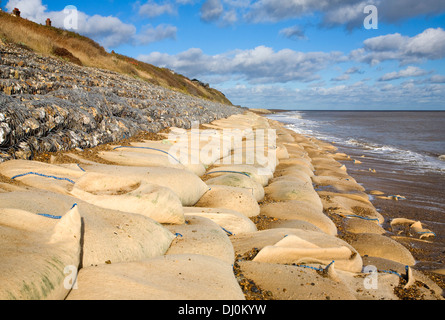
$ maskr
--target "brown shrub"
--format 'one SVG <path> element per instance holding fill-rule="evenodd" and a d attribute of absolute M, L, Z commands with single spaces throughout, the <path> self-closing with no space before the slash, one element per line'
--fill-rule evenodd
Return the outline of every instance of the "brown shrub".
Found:
<path fill-rule="evenodd" d="M 64 59 L 68 61 L 76 64 L 82 66 L 82 62 L 69 51 L 67 49 L 60 47 L 55 46 L 52 51 L 53 54 Z"/>

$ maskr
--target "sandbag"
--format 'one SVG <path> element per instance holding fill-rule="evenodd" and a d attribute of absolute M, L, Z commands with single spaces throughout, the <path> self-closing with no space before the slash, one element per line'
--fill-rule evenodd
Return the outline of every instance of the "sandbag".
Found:
<path fill-rule="evenodd" d="M 384 229 L 378 224 L 373 221 L 371 221 L 359 218 L 351 217 L 353 218 L 350 218 L 344 219 L 343 224 L 344 229 L 348 232 L 353 233 L 373 233 L 382 234 L 386 233 L 386 230 Z"/>
<path fill-rule="evenodd" d="M 120 263 L 103 265 L 96 267 L 90 267 L 81 269 L 78 276 L 78 289 L 71 291 L 66 300 L 245 300 L 244 296 L 235 278 L 231 264 L 216 258 L 202 255 L 186 254 L 182 255 L 167 255 L 139 262 Z"/>
<path fill-rule="evenodd" d="M 365 191 L 365 188 L 361 185 L 356 182 L 352 177 L 346 178 L 340 178 L 329 176 L 314 176 L 312 179 L 314 184 L 321 186 L 331 186 L 337 190 L 341 192 L 350 192 L 361 191 L 361 192 Z"/>
<path fill-rule="evenodd" d="M 141 149 L 135 149 L 127 147 L 128 148 L 122 148 L 111 151 L 103 151 L 98 153 L 98 156 L 103 159 L 119 165 L 132 166 L 140 166 L 147 167 L 154 166 L 169 167 L 189 170 L 199 176 L 205 173 L 205 167 L 201 164 L 182 164 L 179 159 L 176 160 L 169 155 L 159 152 L 158 153 Z"/>
<path fill-rule="evenodd" d="M 267 224 L 266 228 L 268 229 L 279 228 L 292 228 L 306 230 L 319 232 L 323 232 L 321 229 L 314 225 L 306 221 L 305 221 L 293 219 L 291 220 L 277 220 L 271 221 Z"/>
<path fill-rule="evenodd" d="M 253 261 L 240 261 L 239 264 L 241 272 L 247 278 L 251 280 L 264 291 L 270 291 L 274 300 L 284 300 L 288 301 L 297 300 L 356 300 L 352 290 L 345 285 L 332 280 L 328 277 L 310 268 L 298 267 L 290 265 L 262 263 Z"/>
<path fill-rule="evenodd" d="M 276 156 L 278 160 L 289 159 L 289 157 L 290 157 L 287 149 L 283 144 L 279 143 L 280 144 L 277 144 L 276 152 Z"/>
<path fill-rule="evenodd" d="M 207 174 L 213 177 L 227 173 L 236 172 L 240 173 L 244 173 L 248 175 L 253 179 L 262 185 L 263 187 L 267 185 L 269 181 L 273 176 L 273 172 L 266 168 L 262 167 L 256 167 L 252 165 L 229 165 L 225 166 L 220 166 L 215 168 L 208 171 Z"/>
<path fill-rule="evenodd" d="M 21 160 L 12 160 L 0 163 L 0 174 L 31 187 L 37 188 L 64 194 L 69 194 L 70 189 L 78 178 L 82 176 L 84 172 L 55 165 L 35 161 Z"/>
<path fill-rule="evenodd" d="M 217 185 L 208 185 L 211 189 L 204 194 L 195 206 L 198 207 L 223 208 L 237 211 L 243 214 L 247 217 L 252 217 L 258 215 L 260 211 L 258 203 L 249 190 L 242 188 Z"/>
<path fill-rule="evenodd" d="M 319 228 L 324 232 L 331 235 L 337 235 L 337 228 L 333 221 L 327 216 L 315 205 L 300 201 L 290 200 L 292 201 L 284 201 L 273 203 L 265 203 L 260 206 L 260 214 L 270 217 L 287 220 L 300 220 L 308 222 Z"/>
<path fill-rule="evenodd" d="M 304 263 L 319 262 L 326 265 L 334 261 L 337 269 L 353 272 L 360 272 L 362 268 L 362 261 L 360 256 L 355 249 L 345 242 L 338 238 L 317 232 L 296 229 L 296 233 L 288 235 L 273 245 L 262 248 L 253 260 L 259 262 L 290 264 L 294 263 L 299 264 Z"/>
<path fill-rule="evenodd" d="M 302 181 L 309 184 L 312 184 L 312 180 L 310 176 L 303 172 L 299 172 L 293 171 L 293 172 L 282 174 L 277 175 L 268 182 L 271 183 L 278 181 Z"/>
<path fill-rule="evenodd" d="M 209 188 L 198 176 L 188 170 L 169 167 L 144 167 L 120 166 L 97 164 L 93 164 L 82 164 L 81 168 L 87 172 L 96 172 L 115 176 L 118 178 L 136 178 L 151 184 L 157 185 L 171 189 L 179 198 L 183 206 L 191 206 L 195 204 Z M 77 165 L 75 164 L 70 164 L 74 170 Z"/>
<path fill-rule="evenodd" d="M 307 175 L 311 177 L 314 175 L 313 171 L 312 166 L 305 163 L 300 163 L 286 164 L 281 161 L 279 165 L 276 168 L 276 175 L 282 175 L 287 173 L 298 172 L 303 172 L 307 174 Z"/>
<path fill-rule="evenodd" d="M 245 233 L 253 232 L 257 231 L 256 225 L 247 217 L 243 214 L 237 211 L 227 209 L 219 208 L 212 208 L 190 207 L 184 207 L 184 215 L 186 216 L 191 215 L 204 217 L 209 219 L 215 222 L 222 228 L 230 235 L 235 235 Z"/>
<path fill-rule="evenodd" d="M 35 300 L 45 299 L 52 300 L 64 299 L 74 283 L 75 273 L 70 286 L 66 280 L 65 272 L 77 272 L 80 260 L 81 221 L 77 206 L 75 206 L 61 218 L 56 220 L 17 209 L 0 208 L 0 252 L 1 256 L 0 265 L 0 299 Z"/>
<path fill-rule="evenodd" d="M 415 264 L 415 260 L 411 253 L 402 245 L 396 241 L 386 236 L 378 234 L 368 233 L 364 233 L 360 234 L 356 234 L 354 239 L 349 242 L 362 256 L 368 256 L 382 258 L 395 261 L 409 266 L 413 266 Z"/>
<path fill-rule="evenodd" d="M 418 237 L 421 239 L 425 238 L 434 237 L 435 233 L 432 230 L 424 228 L 421 222 L 409 219 L 401 218 L 392 219 L 390 224 L 393 232 L 403 233 L 407 227 L 407 232 L 406 232 L 408 236 L 413 236 Z M 399 227 L 402 226 L 402 228 Z"/>
<path fill-rule="evenodd" d="M 264 190 L 263 186 L 256 181 L 249 177 L 243 174 L 235 173 L 226 173 L 228 174 L 223 174 L 217 177 L 206 180 L 206 184 L 211 185 L 222 185 L 236 187 L 244 188 L 251 191 L 256 201 L 261 201 L 264 197 Z"/>
<path fill-rule="evenodd" d="M 119 211 L 101 208 L 72 197 L 45 191 L 37 191 L 13 192 L 6 194 L 0 194 L 0 208 L 14 208 L 28 211 L 35 214 L 48 214 L 52 216 L 63 216 L 76 202 L 82 221 L 82 244 L 81 266 L 88 266 L 102 264 L 109 262 L 115 263 L 120 262 L 142 260 L 165 254 L 174 238 L 173 234 L 157 222 L 145 216 Z"/>
<path fill-rule="evenodd" d="M 175 240 L 172 243 L 166 254 L 195 254 L 211 256 L 232 264 L 234 261 L 234 254 L 233 247 L 225 231 L 220 226 L 210 219 L 203 217 L 191 215 L 186 215 L 186 223 L 181 225 L 166 225 L 165 227 L 171 231 L 172 233 L 177 235 Z"/>
<path fill-rule="evenodd" d="M 81 178 L 77 180 L 70 194 L 84 201 L 98 206 L 104 208 L 139 214 L 146 216 L 160 223 L 167 223 L 180 224 L 184 223 L 184 219 L 181 201 L 175 193 L 168 188 L 163 187 L 145 182 L 135 178 L 127 178 L 91 172 L 87 172 Z"/>
<path fill-rule="evenodd" d="M 148 155 L 161 154 L 165 155 L 170 163 L 174 165 L 181 164 L 187 169 L 199 176 L 201 176 L 206 170 L 205 166 L 200 159 L 200 151 L 198 154 L 197 149 L 190 148 L 188 143 L 185 144 L 181 143 L 167 143 L 171 140 L 165 140 L 161 142 L 157 141 L 150 141 L 146 140 L 143 142 L 133 142 L 130 147 L 122 146 L 117 147 L 129 152 L 140 153 Z"/>
<path fill-rule="evenodd" d="M 352 217 L 364 219 L 369 221 L 373 221 L 378 224 L 382 224 L 385 219 L 376 209 L 368 199 L 368 195 L 365 193 L 339 193 L 324 191 L 319 191 L 320 198 L 322 199 L 324 209 L 337 214 L 343 217 Z"/>
<path fill-rule="evenodd" d="M 266 193 L 269 199 L 276 201 L 297 200 L 297 201 L 306 202 L 311 204 L 320 210 L 323 210 L 323 205 L 317 193 L 313 188 L 312 184 L 306 182 L 292 181 L 275 181 L 267 186 L 265 189 L 265 193 Z"/>
<path fill-rule="evenodd" d="M 172 147 L 169 151 L 177 155 L 183 154 L 183 157 L 186 156 L 191 159 L 198 159 L 203 165 L 207 167 L 213 164 L 222 158 L 230 154 L 233 146 L 233 142 L 234 137 L 228 136 L 223 134 L 222 131 L 211 129 L 204 130 L 198 129 L 187 130 L 179 128 L 170 128 L 167 141 L 171 143 Z M 179 160 L 182 157 L 178 156 Z"/>

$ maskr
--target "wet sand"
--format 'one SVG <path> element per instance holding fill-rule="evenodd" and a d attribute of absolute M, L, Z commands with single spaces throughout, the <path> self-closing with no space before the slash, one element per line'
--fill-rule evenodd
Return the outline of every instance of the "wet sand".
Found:
<path fill-rule="evenodd" d="M 402 165 L 377 157 L 367 156 L 362 158 L 363 152 L 356 148 L 346 147 L 339 147 L 340 151 L 350 155 L 352 161 L 339 161 L 346 165 L 351 176 L 364 186 L 368 194 L 372 191 L 381 191 L 384 197 L 392 195 L 401 195 L 407 199 L 401 200 L 384 199 L 376 195 L 371 195 L 371 201 L 378 211 L 388 220 L 384 226 L 391 233 L 391 227 L 388 222 L 395 218 L 404 218 L 421 221 L 423 225 L 434 232 L 437 235 L 433 238 L 421 240 L 413 240 L 412 238 L 400 237 L 396 239 L 411 251 L 416 260 L 416 269 L 426 272 L 443 288 L 445 288 L 445 276 L 430 271 L 445 268 L 445 204 L 444 200 L 445 180 L 443 173 L 435 172 L 416 172 L 412 170 L 405 170 Z M 354 164 L 354 159 L 362 163 Z M 397 236 L 396 231 L 393 236 Z"/>

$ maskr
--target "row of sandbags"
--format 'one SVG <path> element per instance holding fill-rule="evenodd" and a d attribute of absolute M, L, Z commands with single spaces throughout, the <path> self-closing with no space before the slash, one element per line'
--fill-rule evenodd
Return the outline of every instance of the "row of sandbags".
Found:
<path fill-rule="evenodd" d="M 112 146 L 112 151 L 98 152 L 104 163 L 90 161 L 80 155 L 70 154 L 73 164 L 46 164 L 29 161 L 17 161 L 0 164 L 0 174 L 13 179 L 16 184 L 0 184 L 0 226 L 2 230 L 4 259 L 0 263 L 3 298 L 110 299 L 245 299 L 234 275 L 233 264 L 237 262 L 243 274 L 265 290 L 271 291 L 275 299 L 395 299 L 393 289 L 407 272 L 404 264 L 375 251 L 365 256 L 359 243 L 348 243 L 337 236 L 337 225 L 324 213 L 332 203 L 341 208 L 335 213 L 349 221 L 369 222 L 379 227 L 382 217 L 373 210 L 365 211 L 369 220 L 351 217 L 353 207 L 366 202 L 358 184 L 351 179 L 336 188 L 335 196 L 316 191 L 312 184 L 330 184 L 347 171 L 332 158 L 320 150 L 335 152 L 329 145 L 297 135 L 278 124 L 251 113 L 212 122 L 203 132 L 173 128 L 164 141 L 146 141 L 124 146 Z M 368 263 L 379 266 L 394 273 L 379 273 L 379 291 L 363 290 L 370 279 L 364 269 Z M 249 142 L 270 129 L 275 130 L 277 140 L 258 147 Z M 250 218 L 260 216 L 271 218 L 267 230 L 258 230 Z M 78 269 L 77 288 L 66 290 L 66 282 L 74 271 Z M 259 251 L 252 260 L 234 259 L 252 250 Z M 265 162 L 248 156 L 252 149 L 270 160 Z M 409 267 L 411 281 L 424 278 Z M 364 234 L 370 242 L 375 240 L 370 232 Z M 33 261 L 34 269 L 24 261 Z M 387 247 L 396 252 L 399 246 Z M 78 266 L 72 270 L 66 266 Z"/>
<path fill-rule="evenodd" d="M 237 253 L 249 252 L 253 248 L 260 249 L 252 261 L 239 261 L 242 272 L 253 280 L 265 290 L 270 290 L 276 299 L 398 299 L 393 289 L 399 285 L 402 278 L 405 282 L 402 290 L 411 287 L 416 281 L 423 283 L 425 289 L 420 289 L 419 298 L 434 299 L 442 299 L 440 287 L 422 273 L 413 269 L 415 261 L 410 252 L 402 245 L 385 235 L 381 225 L 384 221 L 383 217 L 373 206 L 365 192 L 364 188 L 348 175 L 346 167 L 335 160 L 340 159 L 347 159 L 347 156 L 336 152 L 336 148 L 331 145 L 309 137 L 305 137 L 284 129 L 277 122 L 277 131 L 281 132 L 282 140 L 278 140 L 277 144 L 281 143 L 286 147 L 289 157 L 280 160 L 270 184 L 265 188 L 266 197 L 273 200 L 261 206 L 261 213 L 275 220 L 270 222 L 267 228 L 252 235 L 245 234 L 232 239 Z M 352 239 L 342 240 L 338 237 L 338 226 L 356 235 Z M 324 212 L 337 217 L 335 224 Z"/>
<path fill-rule="evenodd" d="M 98 153 L 104 162 L 94 162 L 78 154 L 68 154 L 74 163 L 64 164 L 14 160 L 0 164 L 0 175 L 11 179 L 11 183 L 0 183 L 0 225 L 2 237 L 2 259 L 0 263 L 2 288 L 0 295 L 4 299 L 244 299 L 243 294 L 235 279 L 232 268 L 235 254 L 228 235 L 257 231 L 255 225 L 245 214 L 246 210 L 232 210 L 225 205 L 218 207 L 193 206 L 212 190 L 200 177 L 205 172 L 200 170 L 233 151 L 229 148 L 223 154 L 201 163 L 181 161 L 175 163 L 172 148 L 178 141 L 167 139 L 161 142 L 147 141 L 126 146 L 113 146 L 113 151 Z M 237 196 L 245 195 L 245 200 L 259 207 L 249 188 L 222 185 Z"/>

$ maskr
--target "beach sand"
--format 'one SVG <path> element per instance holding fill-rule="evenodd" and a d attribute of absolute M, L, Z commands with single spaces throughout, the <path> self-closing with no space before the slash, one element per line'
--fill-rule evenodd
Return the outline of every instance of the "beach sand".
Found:
<path fill-rule="evenodd" d="M 0 201 L 0 226 L 4 233 L 0 266 L 1 298 L 33 299 L 38 298 L 85 300 L 91 299 L 198 300 L 379 300 L 415 299 L 443 300 L 443 277 L 431 270 L 443 269 L 443 235 L 430 222 L 442 223 L 440 215 L 432 211 L 419 214 L 410 201 L 379 199 L 375 190 L 381 191 L 380 196 L 393 195 L 402 185 L 394 185 L 394 189 L 380 190 L 379 179 L 389 179 L 376 164 L 360 158 L 362 168 L 373 167 L 377 171 L 361 170 L 331 144 L 298 134 L 256 113 L 248 112 L 200 126 L 212 130 L 220 143 L 216 153 L 195 165 L 185 165 L 184 157 L 177 163 L 168 160 L 170 147 L 180 142 L 164 132 L 142 136 L 89 150 L 39 155 L 36 160 L 0 163 L 0 198 L 20 197 L 23 201 Z M 245 157 L 243 163 L 217 163 L 222 158 L 233 160 L 237 151 L 253 151 L 248 139 L 252 137 L 252 129 L 275 130 L 277 139 L 266 146 L 254 145 L 253 150 L 270 156 L 276 161 L 251 163 Z M 76 289 L 66 289 L 66 277 L 51 277 L 48 272 L 63 274 L 67 265 L 75 266 L 77 272 Z M 414 223 L 390 225 L 393 218 L 404 218 L 422 222 L 420 229 Z M 225 148 L 223 143 L 239 137 L 240 144 Z M 427 227 L 435 230 L 435 236 L 421 237 L 422 233 Z M 228 139 L 222 131 L 237 128 L 235 136 Z M 60 216 L 55 219 L 37 215 L 45 212 Z M 199 143 L 194 147 L 202 151 L 207 145 Z M 117 146 L 138 147 L 133 149 L 113 149 Z M 194 157 L 193 144 L 186 157 Z M 192 139 L 193 132 L 187 130 L 186 138 Z M 111 152 L 115 161 L 106 160 Z M 132 157 L 138 161 L 131 166 Z M 410 197 L 405 187 L 405 196 Z"/>

